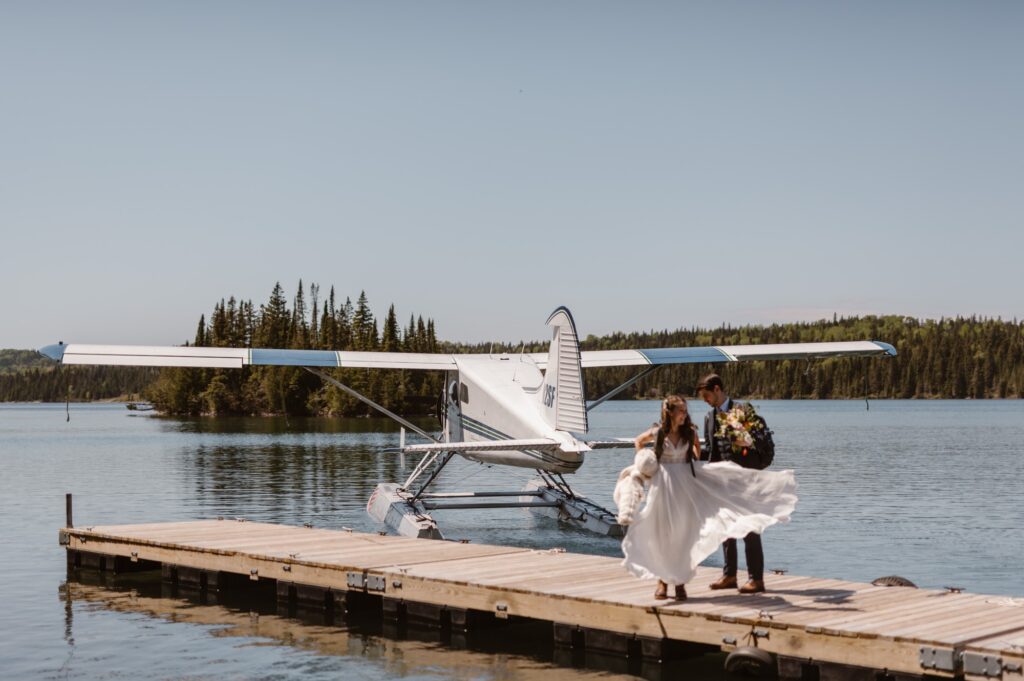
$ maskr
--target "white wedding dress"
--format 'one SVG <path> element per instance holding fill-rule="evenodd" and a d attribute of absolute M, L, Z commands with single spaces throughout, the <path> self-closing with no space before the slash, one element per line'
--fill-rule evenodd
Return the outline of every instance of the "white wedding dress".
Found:
<path fill-rule="evenodd" d="M 693 462 L 693 469 L 685 462 L 686 444 L 675 447 L 667 437 L 659 468 L 652 478 L 645 505 L 629 527 L 622 545 L 625 557 L 623 564 L 632 574 L 645 579 L 658 578 L 671 585 L 685 584 L 693 577 L 699 564 L 718 549 L 726 538 L 740 539 L 751 532 L 760 532 L 778 522 L 788 522 L 797 502 L 796 481 L 792 470 L 775 471 L 747 469 L 730 462 Z"/>

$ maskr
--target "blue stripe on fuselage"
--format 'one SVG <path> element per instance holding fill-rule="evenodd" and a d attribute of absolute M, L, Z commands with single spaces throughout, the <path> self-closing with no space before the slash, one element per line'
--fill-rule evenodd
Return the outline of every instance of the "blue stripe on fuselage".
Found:
<path fill-rule="evenodd" d="M 503 433 L 484 423 L 470 417 L 462 415 L 463 427 L 473 433 L 491 441 L 510 439 L 515 439 L 508 435 Z M 569 464 L 555 456 L 546 452 L 535 450 L 515 450 L 551 463 L 556 463 L 564 466 Z"/>

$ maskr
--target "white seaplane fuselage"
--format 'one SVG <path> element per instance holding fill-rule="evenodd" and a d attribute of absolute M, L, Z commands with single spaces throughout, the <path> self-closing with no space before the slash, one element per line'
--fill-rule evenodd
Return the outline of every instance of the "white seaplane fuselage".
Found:
<path fill-rule="evenodd" d="M 558 473 L 572 473 L 581 466 L 589 446 L 567 431 L 554 428 L 545 418 L 544 375 L 530 355 L 504 355 L 500 356 L 456 356 L 458 372 L 448 372 L 446 397 L 447 401 L 447 418 L 444 436 L 446 442 L 482 442 L 502 440 L 546 439 L 557 443 L 557 448 L 485 451 L 466 451 L 462 456 L 479 462 L 524 467 Z"/>

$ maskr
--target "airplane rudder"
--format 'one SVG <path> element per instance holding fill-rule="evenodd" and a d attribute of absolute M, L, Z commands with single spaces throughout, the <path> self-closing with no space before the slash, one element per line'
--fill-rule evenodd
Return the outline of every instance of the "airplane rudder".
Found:
<path fill-rule="evenodd" d="M 540 393 L 542 411 L 546 420 L 556 429 L 583 432 L 587 432 L 587 418 L 584 398 L 585 392 L 579 349 L 578 337 L 572 315 L 566 307 L 559 307 L 549 317 L 547 323 L 553 330 L 545 376 Z"/>

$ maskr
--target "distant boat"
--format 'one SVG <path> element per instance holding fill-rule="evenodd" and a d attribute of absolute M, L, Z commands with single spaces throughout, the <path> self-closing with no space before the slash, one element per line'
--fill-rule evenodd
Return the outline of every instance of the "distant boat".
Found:
<path fill-rule="evenodd" d="M 151 411 L 155 409 L 151 404 L 147 403 L 142 403 L 130 402 L 126 404 L 126 409 L 133 411 Z"/>

